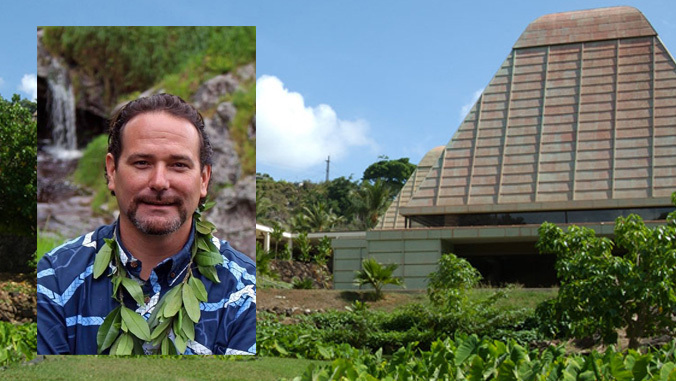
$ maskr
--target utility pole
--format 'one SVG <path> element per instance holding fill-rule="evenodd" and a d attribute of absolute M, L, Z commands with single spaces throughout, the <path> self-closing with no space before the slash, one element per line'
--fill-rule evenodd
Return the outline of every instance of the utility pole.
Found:
<path fill-rule="evenodd" d="M 330 154 L 327 158 L 326 163 L 326 180 L 324 181 L 328 182 L 329 180 L 329 172 L 330 158 Z"/>

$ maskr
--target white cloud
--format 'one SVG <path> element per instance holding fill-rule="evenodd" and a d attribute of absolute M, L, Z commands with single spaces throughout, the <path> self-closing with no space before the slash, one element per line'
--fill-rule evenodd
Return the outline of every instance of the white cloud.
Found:
<path fill-rule="evenodd" d="M 37 97 L 37 78 L 35 74 L 25 74 L 22 78 L 21 83 L 18 87 L 18 90 L 28 95 L 31 100 L 35 101 Z"/>
<path fill-rule="evenodd" d="M 0 77 L 0 85 L 1 87 L 4 83 L 4 81 L 2 77 Z"/>
<path fill-rule="evenodd" d="M 484 90 L 483 88 L 474 92 L 471 101 L 462 106 L 461 111 L 460 109 L 459 121 L 461 122 L 464 120 L 471 109 L 477 101 L 483 92 Z"/>
<path fill-rule="evenodd" d="M 315 107 L 306 106 L 302 94 L 289 91 L 277 77 L 264 75 L 257 80 L 256 94 L 257 154 L 257 161 L 264 164 L 297 170 L 303 170 L 324 162 L 329 154 L 332 160 L 346 157 L 351 149 L 358 147 L 376 148 L 376 143 L 368 136 L 369 126 L 365 120 L 341 120 L 329 105 L 321 104 Z"/>

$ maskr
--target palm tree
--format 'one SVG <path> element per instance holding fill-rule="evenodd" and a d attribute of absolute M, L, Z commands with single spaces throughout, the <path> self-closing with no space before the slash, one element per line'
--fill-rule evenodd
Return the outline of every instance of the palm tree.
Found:
<path fill-rule="evenodd" d="M 303 207 L 305 227 L 314 232 L 320 232 L 329 230 L 342 219 L 334 213 L 332 208 L 322 201 L 316 201 L 308 206 Z"/>
<path fill-rule="evenodd" d="M 275 222 L 272 227 L 272 233 L 271 231 L 270 236 L 275 242 L 275 250 L 274 248 L 275 255 L 275 259 L 277 259 L 279 242 L 282 240 L 284 231 L 279 223 Z"/>
<path fill-rule="evenodd" d="M 391 284 L 399 286 L 403 286 L 403 280 L 400 278 L 391 276 L 397 268 L 398 264 L 389 264 L 385 266 L 379 263 L 373 258 L 369 258 L 362 261 L 362 270 L 355 273 L 355 284 L 360 287 L 366 284 L 370 284 L 375 289 L 375 299 L 378 300 L 383 297 L 382 289 L 386 284 Z"/>
<path fill-rule="evenodd" d="M 390 194 L 388 186 L 382 180 L 378 180 L 373 184 L 367 181 L 363 182 L 359 190 L 353 193 L 352 201 L 355 214 L 360 221 L 363 229 L 367 230 L 375 227 L 379 219 L 385 212 L 390 202 Z"/>

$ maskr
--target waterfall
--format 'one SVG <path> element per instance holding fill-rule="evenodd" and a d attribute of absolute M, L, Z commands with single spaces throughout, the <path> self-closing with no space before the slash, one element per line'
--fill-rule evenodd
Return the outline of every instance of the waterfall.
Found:
<path fill-rule="evenodd" d="M 47 79 L 49 88 L 51 93 L 51 104 L 49 105 L 51 117 L 50 123 L 52 128 L 52 146 L 50 150 L 54 154 L 61 157 L 68 157 L 79 156 L 77 149 L 76 122 L 75 113 L 75 100 L 74 93 L 69 78 L 67 69 L 59 63 L 57 59 L 53 59 L 50 66 L 49 74 Z"/>

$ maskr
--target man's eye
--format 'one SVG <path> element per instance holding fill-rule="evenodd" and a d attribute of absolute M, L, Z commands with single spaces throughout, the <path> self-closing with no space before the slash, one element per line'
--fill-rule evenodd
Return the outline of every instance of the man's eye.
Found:
<path fill-rule="evenodd" d="M 174 167 L 181 168 L 188 168 L 188 165 L 184 163 L 173 163 Z"/>
<path fill-rule="evenodd" d="M 136 166 L 146 166 L 150 164 L 146 161 L 140 160 L 141 161 L 137 161 L 133 163 Z"/>

